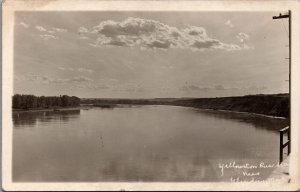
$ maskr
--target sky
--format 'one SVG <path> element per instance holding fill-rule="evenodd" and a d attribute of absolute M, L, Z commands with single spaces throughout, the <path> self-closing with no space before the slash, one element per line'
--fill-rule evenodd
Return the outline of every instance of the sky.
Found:
<path fill-rule="evenodd" d="M 272 16 L 278 15 L 280 12 L 120 12 L 106 11 L 49 12 L 16 12 L 14 30 L 14 94 L 32 94 L 40 96 L 74 95 L 83 98 L 149 98 L 172 97 L 215 97 L 257 94 L 288 93 L 288 86 L 288 51 L 288 24 L 286 19 L 273 20 Z"/>

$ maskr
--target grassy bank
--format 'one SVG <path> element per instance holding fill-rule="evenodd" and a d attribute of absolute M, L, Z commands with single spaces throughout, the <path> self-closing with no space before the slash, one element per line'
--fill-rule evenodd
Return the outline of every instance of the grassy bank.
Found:
<path fill-rule="evenodd" d="M 267 115 L 271 116 L 284 117 L 289 118 L 289 108 L 290 110 L 289 101 L 289 96 L 286 94 L 282 94 L 278 95 L 252 95 L 240 97 L 233 97 L 213 98 L 193 99 L 187 100 L 183 100 L 175 101 L 174 104 L 185 106 L 189 106 L 193 107 L 209 109 L 226 110 L 242 112 L 246 112 Z"/>
<path fill-rule="evenodd" d="M 289 118 L 289 108 L 290 110 L 289 101 L 289 94 L 272 94 L 268 95 L 253 95 L 233 97 L 206 98 L 166 98 L 144 99 L 82 99 L 81 103 L 85 104 L 104 105 L 126 104 L 139 105 L 167 105 L 182 106 L 200 108 L 205 109 L 224 110 L 253 113 L 266 115 L 273 116 Z"/>

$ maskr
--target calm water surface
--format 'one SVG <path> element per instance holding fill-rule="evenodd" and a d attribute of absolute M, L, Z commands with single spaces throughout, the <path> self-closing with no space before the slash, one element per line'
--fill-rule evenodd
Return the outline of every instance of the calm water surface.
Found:
<path fill-rule="evenodd" d="M 243 180 L 254 178 L 258 180 L 265 179 L 271 174 L 272 168 L 242 169 L 225 169 L 222 176 L 220 165 L 233 162 L 237 165 L 258 165 L 262 162 L 266 164 L 277 164 L 279 156 L 279 136 L 276 130 L 289 124 L 286 120 L 263 117 L 255 115 L 227 112 L 210 111 L 191 108 L 171 106 L 135 106 L 110 109 L 95 108 L 88 110 L 81 110 L 54 112 L 33 112 L 14 114 L 13 119 L 14 128 L 13 133 L 13 181 L 29 182 L 40 181 L 46 182 L 73 181 L 93 182 L 100 181 L 227 181 L 238 177 Z M 243 170 L 260 174 L 255 176 L 243 176 Z"/>

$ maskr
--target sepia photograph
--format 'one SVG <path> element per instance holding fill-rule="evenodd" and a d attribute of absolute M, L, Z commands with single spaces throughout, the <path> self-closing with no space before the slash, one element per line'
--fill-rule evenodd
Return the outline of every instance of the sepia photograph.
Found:
<path fill-rule="evenodd" d="M 299 20 L 299 11 L 293 11 L 293 7 L 285 6 L 270 10 L 190 10 L 177 8 L 152 10 L 142 7 L 143 1 L 132 2 L 142 8 L 129 10 L 119 5 L 118 9 L 77 10 L 46 9 L 48 5 L 32 4 L 38 8 L 31 11 L 29 2 L 23 9 L 14 10 L 8 29 L 12 38 L 10 42 L 10 62 L 4 62 L 3 75 L 3 114 L 9 110 L 2 125 L 4 137 L 9 143 L 3 143 L 3 155 L 5 167 L 2 174 L 11 186 L 35 186 L 40 190 L 47 190 L 46 186 L 53 183 L 66 184 L 63 190 L 72 190 L 72 184 L 83 184 L 89 189 L 89 184 L 110 184 L 119 183 L 127 185 L 115 185 L 115 189 L 122 190 L 143 189 L 131 187 L 137 184 L 151 184 L 162 183 L 170 187 L 171 183 L 197 184 L 199 191 L 202 184 L 208 189 L 220 189 L 222 183 L 236 184 L 243 183 L 268 185 L 279 184 L 287 189 L 297 189 L 299 180 L 291 174 L 291 164 L 298 161 L 298 128 L 292 122 L 290 117 L 296 117 L 292 105 L 297 97 L 291 97 L 291 93 L 297 91 L 292 82 L 299 81 L 291 72 L 295 64 L 299 70 L 299 60 L 293 63 L 293 50 L 299 50 L 299 44 L 292 46 L 293 38 L 299 38 L 299 23 L 293 22 L 294 17 Z M 297 37 L 292 34 L 293 27 L 297 28 Z M 110 4 L 102 0 L 101 5 Z"/>

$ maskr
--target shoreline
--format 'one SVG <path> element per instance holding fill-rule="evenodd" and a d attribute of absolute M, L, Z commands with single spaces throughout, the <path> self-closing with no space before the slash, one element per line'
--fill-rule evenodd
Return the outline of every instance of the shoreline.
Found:
<path fill-rule="evenodd" d="M 216 109 L 202 108 L 190 106 L 173 105 L 172 105 L 168 105 L 171 106 L 175 106 L 184 107 L 198 109 L 202 110 L 215 111 L 226 112 L 237 113 L 248 114 L 260 116 L 269 118 L 278 119 L 282 119 L 287 120 L 289 119 L 285 117 L 275 116 L 266 115 L 258 113 L 247 112 L 237 111 L 232 110 Z"/>
<path fill-rule="evenodd" d="M 210 111 L 227 112 L 236 113 L 247 114 L 259 116 L 269 118 L 277 119 L 281 119 L 288 120 L 289 118 L 278 116 L 274 116 L 268 115 L 257 113 L 249 112 L 237 111 L 231 110 L 217 109 L 203 108 L 192 106 L 176 105 L 157 104 L 143 104 L 145 105 L 139 104 L 132 104 L 132 106 L 170 106 L 183 107 L 197 109 Z M 131 105 L 129 104 L 117 104 L 120 105 Z"/>
<path fill-rule="evenodd" d="M 164 98 L 142 99 L 119 99 L 107 98 L 81 99 L 81 104 L 104 104 L 108 105 L 113 104 L 121 104 L 144 105 L 163 105 L 178 106 L 191 107 L 201 109 L 208 109 L 222 111 L 228 111 L 244 113 L 255 114 L 267 117 L 276 118 L 289 119 L 290 113 L 290 109 L 289 94 L 271 94 L 267 95 L 259 94 L 257 95 L 250 95 L 233 97 L 226 97 L 204 98 Z"/>
<path fill-rule="evenodd" d="M 228 110 L 216 109 L 215 111 L 229 112 L 238 113 L 248 114 L 260 116 L 269 118 L 282 119 L 288 120 L 289 119 L 285 117 L 275 116 L 266 115 L 258 113 L 246 112 L 238 111 Z M 213 109 L 205 109 L 208 110 L 215 110 Z M 199 108 L 197 109 L 202 109 L 200 108 Z"/>
<path fill-rule="evenodd" d="M 218 109 L 214 109 L 195 107 L 191 106 L 175 105 L 156 104 L 150 105 L 152 104 L 145 104 L 147 105 L 141 104 L 118 104 L 113 106 L 117 108 L 120 106 L 124 105 L 139 106 L 172 106 L 183 107 L 192 108 L 196 109 L 213 111 L 226 112 L 236 113 L 247 114 L 255 115 L 268 118 L 279 119 L 283 119 L 288 120 L 288 118 L 284 117 L 277 116 L 273 116 L 257 113 L 247 112 L 230 110 Z M 57 111 L 63 111 L 74 110 L 78 110 L 85 109 L 85 107 L 83 106 L 78 106 L 80 107 L 75 107 L 59 108 L 53 109 L 55 108 L 47 109 L 37 109 L 19 110 L 12 110 L 13 113 L 19 113 L 34 112 L 38 112 Z M 96 106 L 92 106 L 92 108 L 94 107 Z"/>
<path fill-rule="evenodd" d="M 172 106 L 183 107 L 198 109 L 203 110 L 213 111 L 226 112 L 237 113 L 248 114 L 255 115 L 263 117 L 271 118 L 276 119 L 280 119 L 289 120 L 289 118 L 277 116 L 266 115 L 264 114 L 248 112 L 238 111 L 231 110 L 217 109 L 203 108 L 192 106 L 176 105 L 157 104 L 153 104 L 152 106 Z M 150 106 L 152 105 L 149 104 L 147 104 L 145 105 L 143 106 Z M 138 106 L 142 106 L 142 105 L 136 104 L 132 104 Z M 121 103 L 120 105 L 122 105 Z"/>
<path fill-rule="evenodd" d="M 57 111 L 63 111 L 74 110 L 78 110 L 82 109 L 81 105 L 80 107 L 75 107 L 59 108 L 53 108 L 39 109 L 35 109 L 21 110 L 23 109 L 19 110 L 12 110 L 13 114 L 17 113 L 21 113 L 36 112 L 42 112 Z"/>

